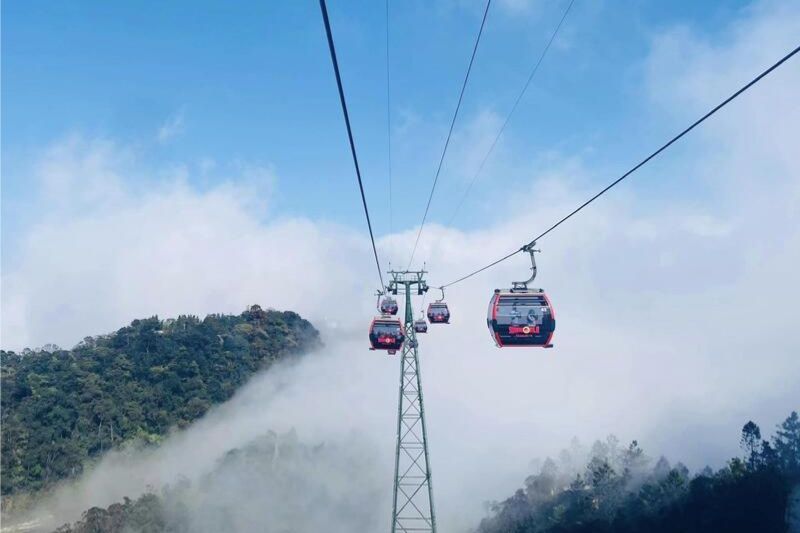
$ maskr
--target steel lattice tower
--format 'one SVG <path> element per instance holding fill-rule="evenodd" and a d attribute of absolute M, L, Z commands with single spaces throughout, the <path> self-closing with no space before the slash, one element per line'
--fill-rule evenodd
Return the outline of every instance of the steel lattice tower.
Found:
<path fill-rule="evenodd" d="M 392 532 L 436 532 L 436 525 L 433 501 L 433 493 L 419 362 L 418 345 L 414 328 L 413 309 L 411 303 L 412 286 L 419 296 L 428 290 L 424 277 L 425 271 L 389 271 L 392 278 L 387 288 L 392 294 L 405 293 L 405 321 L 406 341 L 402 347 L 398 411 L 394 488 L 393 493 Z"/>

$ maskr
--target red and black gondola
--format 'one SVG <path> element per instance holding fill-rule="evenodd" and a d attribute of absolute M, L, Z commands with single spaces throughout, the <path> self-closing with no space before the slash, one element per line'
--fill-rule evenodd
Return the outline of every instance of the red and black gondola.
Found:
<path fill-rule="evenodd" d="M 390 297 L 386 297 L 382 299 L 379 308 L 380 312 L 385 315 L 396 315 L 398 311 L 398 305 L 396 299 Z"/>
<path fill-rule="evenodd" d="M 553 346 L 551 342 L 555 328 L 555 315 L 552 305 L 545 292 L 541 289 L 516 288 L 504 290 L 496 289 L 490 301 L 488 310 L 487 323 L 493 339 L 498 347 L 542 347 L 549 348 Z"/>
<path fill-rule="evenodd" d="M 414 322 L 414 331 L 417 333 L 427 333 L 428 328 L 428 324 L 426 320 L 424 318 L 420 318 Z"/>
<path fill-rule="evenodd" d="M 386 350 L 390 355 L 395 354 L 397 350 L 401 349 L 405 339 L 405 333 L 402 325 L 399 319 L 387 316 L 373 318 L 369 331 L 370 350 Z"/>
<path fill-rule="evenodd" d="M 431 324 L 445 324 L 449 323 L 450 317 L 449 309 L 446 303 L 441 301 L 437 301 L 429 304 L 427 310 L 427 315 L 428 319 Z"/>

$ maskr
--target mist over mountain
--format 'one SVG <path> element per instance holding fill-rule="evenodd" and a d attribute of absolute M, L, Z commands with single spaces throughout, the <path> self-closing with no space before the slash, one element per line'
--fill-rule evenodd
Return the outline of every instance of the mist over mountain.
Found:
<path fill-rule="evenodd" d="M 387 426 L 375 433 L 353 402 L 375 392 L 348 382 L 349 368 L 361 368 L 365 376 L 378 375 L 374 369 L 397 363 L 395 358 L 367 356 L 353 359 L 359 348 L 339 341 L 322 351 L 319 332 L 293 312 L 264 311 L 255 305 L 239 315 L 182 316 L 175 320 L 143 319 L 106 336 L 87 338 L 72 350 L 4 352 L 4 428 L 5 518 L 18 518 L 32 527 L 8 531 L 117 532 L 251 531 L 267 526 L 277 531 L 372 531 L 384 527 L 389 512 L 390 446 L 375 442 L 377 432 L 390 436 L 391 410 L 380 409 Z M 743 458 L 733 458 L 720 469 L 692 473 L 677 458 L 653 460 L 636 441 L 626 446 L 613 436 L 586 449 L 577 440 L 554 461 L 548 459 L 511 498 L 489 505 L 482 521 L 479 506 L 468 500 L 447 502 L 462 516 L 449 514 L 448 531 L 506 532 L 639 531 L 701 531 L 734 523 L 749 532 L 755 523 L 764 531 L 780 531 L 791 518 L 800 462 L 800 422 L 793 412 L 770 439 L 753 422 L 746 425 L 742 433 Z M 54 419 L 85 425 L 87 417 L 93 425 L 62 432 L 60 439 L 53 439 Z M 465 494 L 486 492 L 482 482 L 473 477 L 474 486 L 460 488 Z M 748 522 L 730 514 L 730 507 L 759 520 Z M 47 425 L 36 420 L 52 413 L 73 418 L 46 418 Z"/>
<path fill-rule="evenodd" d="M 800 521 L 800 417 L 793 411 L 770 438 L 762 438 L 760 427 L 751 421 L 744 425 L 740 442 L 744 456 L 732 458 L 716 472 L 709 467 L 692 474 L 683 463 L 649 456 L 636 440 L 624 446 L 613 434 L 587 448 L 576 439 L 554 459 L 547 458 L 514 495 L 505 500 L 489 504 L 489 515 L 473 528 L 462 530 L 476 533 L 683 532 L 727 531 L 732 533 L 796 531 Z M 126 498 L 105 508 L 93 507 L 84 511 L 78 521 L 58 527 L 57 533 L 117 533 L 246 532 L 268 527 L 270 531 L 376 531 L 386 526 L 381 508 L 383 483 L 367 474 L 376 471 L 375 457 L 354 441 L 310 446 L 301 442 L 294 430 L 282 435 L 270 431 L 223 455 L 209 473 L 194 481 L 184 480 L 132 499 Z"/>
<path fill-rule="evenodd" d="M 613 435 L 602 441 L 596 441 L 588 451 L 576 442 L 555 460 L 547 458 L 538 472 L 525 479 L 524 487 L 506 500 L 492 504 L 490 515 L 481 522 L 476 533 L 488 533 L 669 532 L 773 532 L 796 531 L 800 526 L 800 418 L 794 410 L 776 430 L 773 436 L 764 438 L 758 425 L 750 421 L 743 426 L 740 443 L 745 455 L 730 459 L 724 467 L 716 471 L 708 467 L 693 475 L 680 461 L 672 465 L 668 459 L 648 457 L 636 440 L 624 446 Z"/>
<path fill-rule="evenodd" d="M 255 373 L 277 362 L 293 358 L 319 345 L 319 334 L 311 324 L 293 312 L 264 311 L 257 305 L 238 315 L 210 315 L 203 319 L 187 315 L 161 321 L 158 317 L 137 320 L 111 334 L 86 338 L 70 351 L 51 345 L 36 351 L 27 349 L 20 353 L 2 351 L 2 496 L 45 488 L 60 480 L 79 475 L 87 462 L 110 450 L 135 443 L 157 445 L 172 429 L 185 427 L 205 414 L 211 406 L 224 402 Z"/>
<path fill-rule="evenodd" d="M 261 435 L 246 445 L 229 451 L 220 459 L 209 473 L 194 481 L 186 479 L 132 499 L 127 498 L 106 508 L 94 507 L 85 511 L 80 520 L 57 529 L 59 533 L 186 532 L 208 533 L 219 532 L 243 532 L 264 530 L 280 532 L 301 531 L 329 531 L 333 532 L 374 531 L 382 529 L 386 521 L 380 509 L 382 483 L 370 479 L 368 473 L 375 470 L 374 455 L 362 453 L 363 449 L 357 442 L 305 444 L 299 440 L 294 431 L 279 435 L 273 432 Z"/>
<path fill-rule="evenodd" d="M 88 337 L 70 351 L 51 345 L 39 349 L 3 353 L 3 531 L 49 531 L 72 522 L 76 531 L 161 531 L 153 527 L 179 527 L 183 531 L 251 531 L 265 525 L 280 531 L 317 531 L 323 526 L 332 531 L 375 530 L 384 521 L 390 463 L 382 458 L 369 434 L 339 426 L 327 410 L 339 400 L 351 403 L 342 387 L 340 349 L 326 357 L 318 330 L 293 311 L 280 312 L 252 306 L 239 315 L 180 316 L 176 319 L 143 318 L 109 335 Z"/>

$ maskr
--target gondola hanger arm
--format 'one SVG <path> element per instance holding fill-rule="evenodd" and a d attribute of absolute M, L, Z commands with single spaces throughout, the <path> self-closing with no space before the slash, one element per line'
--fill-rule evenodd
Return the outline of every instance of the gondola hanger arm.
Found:
<path fill-rule="evenodd" d="M 521 251 L 529 253 L 531 260 L 531 267 L 532 275 L 528 280 L 522 281 L 512 281 L 512 289 L 527 289 L 528 284 L 532 283 L 535 279 L 537 274 L 537 268 L 534 254 L 542 251 L 534 248 L 536 241 L 532 241 L 521 248 Z"/>
<path fill-rule="evenodd" d="M 441 292 L 441 298 L 437 300 L 436 299 L 436 303 L 443 302 L 445 298 L 444 291 L 444 287 L 440 287 L 438 288 Z"/>

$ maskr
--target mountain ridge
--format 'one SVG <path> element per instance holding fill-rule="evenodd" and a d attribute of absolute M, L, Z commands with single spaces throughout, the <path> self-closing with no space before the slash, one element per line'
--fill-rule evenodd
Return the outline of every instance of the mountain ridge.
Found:
<path fill-rule="evenodd" d="M 312 324 L 292 311 L 263 310 L 259 305 L 253 305 L 239 315 L 209 314 L 203 320 L 191 314 L 162 320 L 156 316 L 132 321 L 130 325 L 109 334 L 86 338 L 69 351 L 50 344 L 40 351 L 24 350 L 20 353 L 0 350 L 2 390 L 2 479 L 3 511 L 9 510 L 9 496 L 46 489 L 58 481 L 78 476 L 89 463 L 111 449 L 132 441 L 156 445 L 173 427 L 182 428 L 201 417 L 213 406 L 225 401 L 255 373 L 277 362 L 294 358 L 321 345 L 319 333 Z"/>

